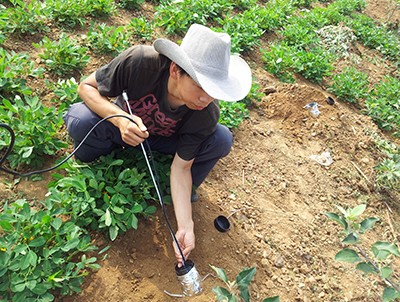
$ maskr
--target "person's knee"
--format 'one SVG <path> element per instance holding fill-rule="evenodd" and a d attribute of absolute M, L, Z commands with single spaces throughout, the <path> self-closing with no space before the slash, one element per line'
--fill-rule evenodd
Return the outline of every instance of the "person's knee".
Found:
<path fill-rule="evenodd" d="M 82 141 L 82 140 L 91 128 L 93 125 L 93 114 L 86 105 L 82 103 L 78 103 L 72 105 L 68 111 L 63 117 L 68 132 L 71 138 L 75 141 Z"/>
<path fill-rule="evenodd" d="M 221 157 L 223 157 L 227 156 L 230 152 L 231 148 L 233 144 L 233 137 L 232 133 L 227 127 L 222 125 L 218 125 L 216 132 L 216 138 L 217 145 L 220 150 Z"/>

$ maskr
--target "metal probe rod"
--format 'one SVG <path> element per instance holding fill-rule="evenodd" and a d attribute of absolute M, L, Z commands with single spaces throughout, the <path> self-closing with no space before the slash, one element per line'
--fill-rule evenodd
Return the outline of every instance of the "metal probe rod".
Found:
<path fill-rule="evenodd" d="M 151 165 L 148 159 L 147 153 L 143 145 L 143 143 L 140 143 L 141 148 L 148 167 L 152 180 L 154 184 L 159 201 L 161 206 L 163 210 L 163 213 L 168 225 L 170 232 L 179 252 L 182 257 L 182 265 L 185 266 L 185 258 L 181 249 L 174 233 L 171 227 L 167 216 L 165 211 L 165 207 L 159 188 L 156 180 L 152 170 Z M 125 90 L 122 92 L 122 96 L 127 106 L 130 115 L 133 115 L 129 103 L 129 99 L 126 91 Z"/>

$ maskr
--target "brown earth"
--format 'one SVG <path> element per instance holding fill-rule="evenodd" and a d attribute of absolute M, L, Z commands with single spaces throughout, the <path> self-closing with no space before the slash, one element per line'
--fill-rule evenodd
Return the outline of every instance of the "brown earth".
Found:
<path fill-rule="evenodd" d="M 199 190 L 200 200 L 193 204 L 196 239 L 196 248 L 190 256 L 204 280 L 202 293 L 196 297 L 172 298 L 164 290 L 179 295 L 182 291 L 174 271 L 175 259 L 172 249 L 170 235 L 160 209 L 152 219 L 140 220 L 138 230 L 128 232 L 109 244 L 101 234 L 94 235 L 94 243 L 100 247 L 111 246 L 101 263 L 101 269 L 90 274 L 83 286 L 82 293 L 58 299 L 64 302 L 120 301 L 216 301 L 212 289 L 216 285 L 223 285 L 214 275 L 209 265 L 224 268 L 231 281 L 244 267 L 257 267 L 257 272 L 251 286 L 252 301 L 260 301 L 267 297 L 279 295 L 282 301 L 379 301 L 383 288 L 379 279 L 356 272 L 353 265 L 334 262 L 334 256 L 341 248 L 340 228 L 323 214 L 329 211 L 337 211 L 335 204 L 350 208 L 362 203 L 368 205 L 365 216 L 378 216 L 381 220 L 365 238 L 365 248 L 377 240 L 385 240 L 399 244 L 400 236 L 399 194 L 392 192 L 381 192 L 374 187 L 375 167 L 382 158 L 375 145 L 371 133 L 383 135 L 369 118 L 347 104 L 337 101 L 332 106 L 325 103 L 328 95 L 324 88 L 297 78 L 297 84 L 282 84 L 262 69 L 257 52 L 249 56 L 256 79 L 265 90 L 266 94 L 262 102 L 253 106 L 250 115 L 234 132 L 235 144 L 229 156 L 220 161 Z M 46 191 L 47 176 L 44 181 L 32 183 L 23 181 L 13 189 L 42 199 Z M 378 53 L 366 49 L 361 62 L 378 79 L 391 70 L 391 66 L 373 64 L 370 59 Z M 392 2 L 384 0 L 372 0 L 365 11 L 375 18 L 386 21 L 387 11 Z M 225 233 L 218 232 L 213 225 L 214 219 L 220 214 L 230 216 L 231 230 Z M 334 163 L 324 166 L 309 157 L 326 151 L 330 153 Z M 313 118 L 303 106 L 311 102 L 319 102 L 321 114 Z M 0 185 L 4 195 L 13 186 Z M 173 208 L 168 206 L 168 216 L 174 221 Z M 394 23 L 399 17 L 398 11 L 390 18 Z M 347 65 L 345 60 L 337 64 Z"/>

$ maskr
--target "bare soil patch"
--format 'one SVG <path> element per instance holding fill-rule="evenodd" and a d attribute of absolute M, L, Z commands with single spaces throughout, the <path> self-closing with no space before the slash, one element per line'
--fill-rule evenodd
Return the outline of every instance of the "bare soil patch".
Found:
<path fill-rule="evenodd" d="M 271 88 L 260 104 L 254 104 L 249 118 L 234 131 L 235 143 L 229 156 L 220 161 L 199 190 L 200 200 L 193 204 L 197 247 L 190 257 L 203 277 L 212 272 L 210 264 L 225 269 L 231 280 L 245 267 L 257 267 L 257 272 L 251 286 L 253 301 L 261 301 L 266 297 L 279 295 L 282 301 L 308 302 L 313 301 L 379 301 L 382 288 L 379 280 L 354 271 L 354 266 L 335 262 L 333 257 L 341 248 L 341 236 L 339 227 L 327 219 L 324 213 L 336 210 L 335 205 L 353 207 L 361 203 L 368 204 L 366 215 L 378 217 L 382 220 L 366 238 L 366 245 L 377 240 L 386 240 L 399 244 L 399 195 L 394 192 L 383 194 L 374 188 L 375 167 L 382 158 L 376 150 L 370 132 L 380 132 L 372 121 L 352 106 L 336 101 L 334 105 L 328 105 L 325 100 L 329 95 L 324 88 L 301 80 L 296 84 L 283 84 L 263 70 L 259 56 L 254 52 L 250 56 L 256 80 L 265 88 Z M 89 275 L 80 294 L 57 299 L 63 302 L 122 301 L 216 301 L 211 288 L 223 284 L 211 275 L 204 280 L 202 294 L 196 297 L 172 298 L 163 292 L 182 293 L 174 271 L 175 260 L 167 227 L 160 208 L 153 219 L 140 220 L 138 230 L 128 232 L 109 243 L 102 234 L 93 234 L 94 243 L 101 248 L 111 244 L 107 258 L 100 261 L 101 269 Z M 33 183 L 24 181 L 14 186 L 4 184 L 13 180 L 2 173 L 1 198 L 17 192 L 42 200 L 47 190 L 48 175 L 43 181 Z M 359 46 L 358 51 L 362 56 L 365 67 L 377 81 L 392 68 L 379 61 L 366 60 L 374 53 Z M 378 19 L 385 19 L 390 2 L 383 0 L 374 0 L 368 2 L 367 13 Z M 220 233 L 214 228 L 213 221 L 219 214 L 228 215 L 232 212 L 230 232 Z M 319 155 L 327 151 L 332 155 L 332 165 L 324 166 L 311 159 L 310 155 Z M 321 114 L 315 118 L 303 107 L 312 102 L 319 102 Z M 89 73 L 104 62 L 105 58 L 98 58 L 88 69 Z M 400 16 L 397 11 L 391 17 L 391 22 L 396 22 Z M 173 222 L 173 209 L 169 205 L 168 214 Z M 125 21 L 131 16 L 117 16 Z M 152 8 L 146 7 L 146 13 L 150 13 Z M 347 65 L 345 61 L 337 63 Z"/>

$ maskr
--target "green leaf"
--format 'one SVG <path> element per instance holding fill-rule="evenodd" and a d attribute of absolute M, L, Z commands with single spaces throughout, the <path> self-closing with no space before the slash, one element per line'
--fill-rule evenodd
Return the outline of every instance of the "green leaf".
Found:
<path fill-rule="evenodd" d="M 105 252 L 109 249 L 111 248 L 111 246 L 108 246 L 104 247 L 100 252 L 99 250 L 98 254 L 101 254 Z"/>
<path fill-rule="evenodd" d="M 371 249 L 374 254 L 376 258 L 381 259 L 385 259 L 391 254 L 400 257 L 400 253 L 398 247 L 394 244 L 386 242 L 382 242 L 378 241 L 371 247 Z"/>
<path fill-rule="evenodd" d="M 31 266 L 35 267 L 37 263 L 38 255 L 37 257 L 36 253 L 31 250 L 27 252 L 27 254 L 22 257 L 22 260 L 20 266 L 21 270 L 24 270 L 30 266 Z"/>
<path fill-rule="evenodd" d="M 330 212 L 328 212 L 324 214 L 330 219 L 334 221 L 335 221 L 341 225 L 346 229 L 347 229 L 348 225 L 346 221 L 343 217 L 338 215 L 338 214 Z"/>
<path fill-rule="evenodd" d="M 370 217 L 365 219 L 360 223 L 361 228 L 360 229 L 361 234 L 362 233 L 364 233 L 368 230 L 372 228 L 373 228 L 374 224 L 378 221 L 379 221 L 379 219 L 374 217 Z"/>
<path fill-rule="evenodd" d="M 62 251 L 67 252 L 77 247 L 80 241 L 78 237 L 76 237 L 71 240 L 67 241 L 67 243 L 63 246 L 61 248 Z"/>
<path fill-rule="evenodd" d="M 381 276 L 383 279 L 390 278 L 390 277 L 393 273 L 393 271 L 390 267 L 386 266 L 387 267 L 383 267 L 381 270 Z"/>
<path fill-rule="evenodd" d="M 236 302 L 237 300 L 237 298 L 232 295 L 228 290 L 222 287 L 217 286 L 213 288 L 213 292 L 214 292 L 218 301 L 231 302 Z"/>
<path fill-rule="evenodd" d="M 29 246 L 34 247 L 38 247 L 42 246 L 46 243 L 46 239 L 44 237 L 40 236 L 41 237 L 38 237 L 32 240 L 29 244 Z"/>
<path fill-rule="evenodd" d="M 218 278 L 225 282 L 226 283 L 230 282 L 229 281 L 224 269 L 219 268 L 212 265 L 209 266 L 217 273 Z"/>
<path fill-rule="evenodd" d="M 122 159 L 118 159 L 116 160 L 115 160 L 110 164 L 108 168 L 112 166 L 120 166 L 122 165 L 124 161 Z"/>
<path fill-rule="evenodd" d="M 359 216 L 365 211 L 366 207 L 366 205 L 365 204 L 361 204 L 350 210 L 349 216 L 354 218 Z"/>
<path fill-rule="evenodd" d="M 347 244 L 356 244 L 358 241 L 358 235 L 355 233 L 350 233 L 342 242 L 342 243 Z"/>
<path fill-rule="evenodd" d="M 106 226 L 110 226 L 112 223 L 111 212 L 110 214 L 109 208 L 107 208 L 105 214 L 105 224 Z"/>
<path fill-rule="evenodd" d="M 157 208 L 154 206 L 150 206 L 145 209 L 145 214 L 150 215 L 154 214 L 156 212 Z"/>
<path fill-rule="evenodd" d="M 55 230 L 59 230 L 60 226 L 61 228 L 62 223 L 62 219 L 58 217 L 54 219 L 51 224 L 54 228 Z"/>
<path fill-rule="evenodd" d="M 56 272 L 52 275 L 50 275 L 47 279 L 48 282 L 54 281 L 55 282 L 59 282 L 55 280 L 59 278 L 56 277 L 60 274 L 62 274 L 62 270 L 60 270 Z"/>
<path fill-rule="evenodd" d="M 115 213 L 119 214 L 123 214 L 124 212 L 122 208 L 116 206 L 112 206 L 111 208 Z"/>
<path fill-rule="evenodd" d="M 250 283 L 256 272 L 256 268 L 254 267 L 252 268 L 245 269 L 240 272 L 236 278 L 236 282 L 238 285 L 239 286 L 249 286 Z"/>
<path fill-rule="evenodd" d="M 49 215 L 44 215 L 41 220 L 43 224 L 47 224 L 46 225 L 50 223 L 51 221 L 51 216 Z"/>
<path fill-rule="evenodd" d="M 27 158 L 32 154 L 34 147 L 32 146 L 30 147 L 25 147 L 21 148 L 21 151 L 23 151 L 22 156 L 22 158 Z"/>
<path fill-rule="evenodd" d="M 250 300 L 249 285 L 256 272 L 256 268 L 255 267 L 253 268 L 245 269 L 240 272 L 236 278 L 236 282 L 239 290 L 240 291 L 240 295 L 244 302 L 249 302 Z"/>
<path fill-rule="evenodd" d="M 37 281 L 35 280 L 29 280 L 25 282 L 25 286 L 30 290 L 34 289 L 36 286 L 37 285 Z"/>
<path fill-rule="evenodd" d="M 112 226 L 109 228 L 109 232 L 110 238 L 113 242 L 114 241 L 118 235 L 118 230 L 120 229 L 116 226 Z"/>
<path fill-rule="evenodd" d="M 357 264 L 356 269 L 363 271 L 363 272 L 368 274 L 369 273 L 377 273 L 376 269 L 374 267 L 371 263 L 367 262 L 361 262 Z"/>
<path fill-rule="evenodd" d="M 275 296 L 273 297 L 266 298 L 262 301 L 265 302 L 280 302 L 280 300 L 279 296 Z"/>
<path fill-rule="evenodd" d="M 127 222 L 128 227 L 130 227 L 134 229 L 137 229 L 138 227 L 138 220 L 136 216 L 132 213 L 129 218 L 128 223 Z"/>
<path fill-rule="evenodd" d="M 383 302 L 390 302 L 394 301 L 399 298 L 400 298 L 400 292 L 396 291 L 395 289 L 391 287 L 387 287 L 386 289 L 385 287 L 382 298 Z"/>
<path fill-rule="evenodd" d="M 7 221 L 3 220 L 2 221 L 1 219 L 0 224 L 1 229 L 5 231 L 6 232 L 10 232 L 14 231 L 14 229 L 11 223 Z"/>
<path fill-rule="evenodd" d="M 37 283 L 35 287 L 31 289 L 32 292 L 38 295 L 42 295 L 46 293 L 50 287 L 50 286 L 46 284 L 48 283 L 39 283 L 38 285 Z"/>
<path fill-rule="evenodd" d="M 361 259 L 355 251 L 351 249 L 345 248 L 337 253 L 335 257 L 335 261 L 340 261 L 344 262 L 353 263 L 361 261 Z"/>
<path fill-rule="evenodd" d="M 143 210 L 143 208 L 140 204 L 136 203 L 131 210 L 133 213 L 138 214 L 136 213 L 141 213 Z"/>
<path fill-rule="evenodd" d="M 25 287 L 25 283 L 23 282 L 15 284 L 11 284 L 11 291 L 15 293 L 24 291 Z"/>
<path fill-rule="evenodd" d="M 342 216 L 347 216 L 348 214 L 348 212 L 342 207 L 338 205 L 335 206 L 339 209 L 338 210 L 344 215 Z"/>
<path fill-rule="evenodd" d="M 87 189 L 86 185 L 84 180 L 82 180 L 72 177 L 65 177 L 59 182 L 59 186 L 64 187 L 71 187 L 75 188 L 78 192 L 85 192 Z"/>

